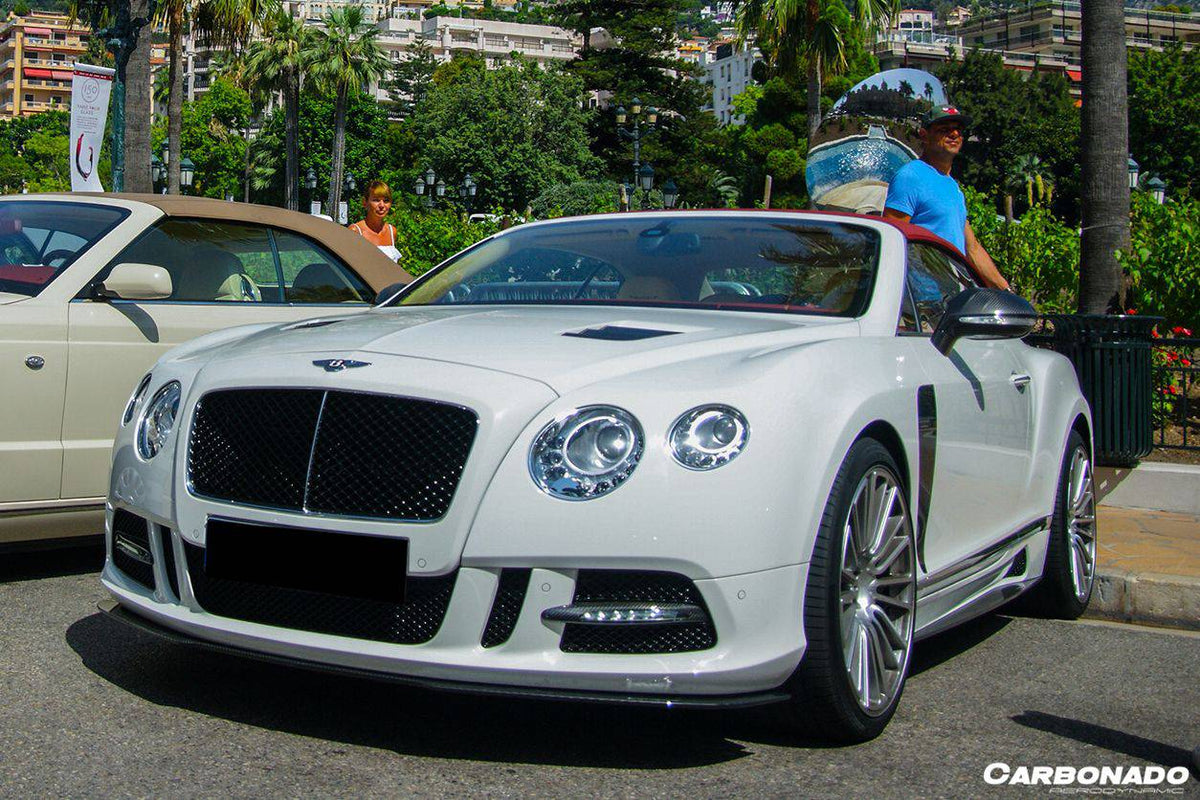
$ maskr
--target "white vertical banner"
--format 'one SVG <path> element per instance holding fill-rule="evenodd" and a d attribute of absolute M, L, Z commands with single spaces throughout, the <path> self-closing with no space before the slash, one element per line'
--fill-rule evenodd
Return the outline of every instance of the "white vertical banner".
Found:
<path fill-rule="evenodd" d="M 71 191 L 103 192 L 104 188 L 101 183 L 97 169 L 104 135 L 112 83 L 116 71 L 110 68 L 76 63 L 73 68 L 70 135 Z"/>

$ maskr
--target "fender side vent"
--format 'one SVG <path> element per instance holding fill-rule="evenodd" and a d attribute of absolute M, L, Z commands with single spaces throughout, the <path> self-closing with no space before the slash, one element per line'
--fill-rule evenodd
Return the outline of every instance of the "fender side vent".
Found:
<path fill-rule="evenodd" d="M 114 512 L 112 526 L 112 547 L 111 556 L 115 567 L 135 582 L 152 591 L 155 587 L 153 568 L 154 562 L 151 547 L 147 520 L 124 509 L 118 509 Z"/>
<path fill-rule="evenodd" d="M 1025 574 L 1027 567 L 1027 548 L 1023 548 L 1015 557 L 1005 577 L 1016 577 Z"/>

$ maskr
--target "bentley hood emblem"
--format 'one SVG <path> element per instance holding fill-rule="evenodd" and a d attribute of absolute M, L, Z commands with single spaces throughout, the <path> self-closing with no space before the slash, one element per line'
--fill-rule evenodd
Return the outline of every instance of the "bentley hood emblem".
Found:
<path fill-rule="evenodd" d="M 312 365 L 321 367 L 327 372 L 335 372 L 342 371 L 346 369 L 369 366 L 371 362 L 364 362 L 347 359 L 326 359 L 322 360 L 314 360 Z"/>

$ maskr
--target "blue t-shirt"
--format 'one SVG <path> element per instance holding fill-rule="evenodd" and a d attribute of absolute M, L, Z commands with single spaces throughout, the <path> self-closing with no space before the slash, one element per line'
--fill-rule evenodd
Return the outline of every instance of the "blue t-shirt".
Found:
<path fill-rule="evenodd" d="M 899 169 L 889 187 L 886 203 L 886 207 L 910 216 L 912 223 L 923 227 L 953 244 L 965 254 L 965 227 L 967 220 L 965 198 L 957 183 L 952 177 L 943 174 L 927 163 L 918 159 L 908 163 Z"/>

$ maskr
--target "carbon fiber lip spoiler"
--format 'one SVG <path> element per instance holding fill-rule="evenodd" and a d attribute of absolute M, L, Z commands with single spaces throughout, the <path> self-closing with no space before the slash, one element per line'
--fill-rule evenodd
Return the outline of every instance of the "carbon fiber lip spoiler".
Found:
<path fill-rule="evenodd" d="M 782 689 L 746 694 L 711 696 L 670 696 L 610 693 L 548 688 L 514 687 L 398 675 L 379 671 L 333 665 L 257 652 L 203 640 L 169 629 L 131 611 L 112 599 L 99 601 L 97 608 L 111 619 L 172 643 L 272 664 L 294 667 L 340 676 L 367 679 L 430 690 L 484 696 L 593 703 L 617 705 L 705 710 L 741 709 L 770 705 L 787 701 L 792 696 Z"/>

